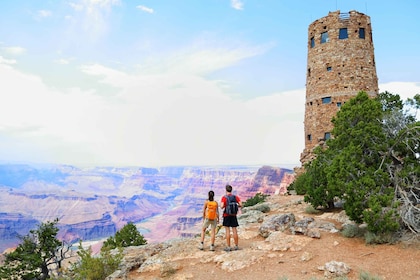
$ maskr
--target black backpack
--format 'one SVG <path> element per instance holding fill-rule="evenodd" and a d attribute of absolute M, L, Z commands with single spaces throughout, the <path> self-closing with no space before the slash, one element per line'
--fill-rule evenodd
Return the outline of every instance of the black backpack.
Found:
<path fill-rule="evenodd" d="M 226 195 L 226 202 L 225 213 L 229 215 L 236 215 L 238 212 L 238 204 L 235 195 Z"/>

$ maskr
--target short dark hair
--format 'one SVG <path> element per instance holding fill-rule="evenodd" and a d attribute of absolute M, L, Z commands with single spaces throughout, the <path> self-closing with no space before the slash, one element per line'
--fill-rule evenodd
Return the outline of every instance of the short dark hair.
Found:
<path fill-rule="evenodd" d="M 232 192 L 232 186 L 228 184 L 226 186 L 226 191 L 228 192 Z"/>

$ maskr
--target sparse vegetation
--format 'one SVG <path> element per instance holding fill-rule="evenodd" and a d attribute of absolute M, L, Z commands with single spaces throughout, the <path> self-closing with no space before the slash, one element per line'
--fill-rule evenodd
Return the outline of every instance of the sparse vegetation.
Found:
<path fill-rule="evenodd" d="M 386 243 L 392 244 L 396 242 L 397 240 L 397 234 L 392 232 L 374 233 L 369 231 L 364 234 L 365 243 L 368 244 L 388 244 Z"/>
<path fill-rule="evenodd" d="M 255 196 L 250 198 L 246 200 L 243 204 L 244 207 L 247 207 L 255 205 L 259 203 L 265 202 L 266 197 L 270 196 L 269 195 L 260 193 L 256 193 Z"/>
<path fill-rule="evenodd" d="M 357 225 L 353 224 L 348 224 L 344 226 L 341 232 L 341 233 L 343 236 L 348 238 L 361 237 L 365 234 L 366 230 L 361 228 Z"/>
<path fill-rule="evenodd" d="M 59 230 L 57 226 L 58 219 L 51 222 L 41 223 L 36 230 L 31 230 L 27 235 L 22 237 L 22 243 L 12 252 L 5 255 L 5 260 L 3 266 L 0 267 L 0 279 L 35 279 L 39 280 L 48 279 L 55 270 L 61 270 L 62 261 L 70 256 L 70 245 L 57 239 L 56 237 Z"/>
<path fill-rule="evenodd" d="M 310 214 L 317 214 L 321 212 L 320 210 L 316 209 L 311 205 L 308 205 L 305 209 L 305 213 Z"/>
<path fill-rule="evenodd" d="M 370 275 L 368 272 L 363 271 L 361 272 L 360 272 L 359 276 L 359 280 L 380 280 L 384 279 L 382 277 Z"/>
<path fill-rule="evenodd" d="M 77 262 L 72 264 L 71 268 L 64 272 L 61 279 L 71 279 L 82 280 L 86 279 L 93 280 L 100 280 L 104 279 L 115 271 L 121 263 L 123 257 L 122 250 L 123 247 L 136 246 L 147 244 L 147 242 L 137 229 L 133 223 L 127 223 L 121 230 L 117 231 L 115 235 L 108 238 L 102 246 L 100 254 L 96 255 L 92 255 L 91 247 L 85 249 L 80 241 L 77 252 L 79 259 Z"/>
<path fill-rule="evenodd" d="M 80 241 L 77 254 L 79 254 L 80 260 L 72 265 L 70 269 L 65 272 L 62 278 L 63 279 L 86 280 L 84 279 L 95 280 L 101 280 L 105 279 L 108 275 L 112 274 L 118 267 L 123 257 L 121 248 L 118 248 L 116 253 L 108 248 L 102 250 L 100 254 L 93 257 L 91 247 L 87 249 L 83 248 L 82 244 Z"/>
<path fill-rule="evenodd" d="M 104 243 L 101 250 L 105 250 L 118 248 L 132 246 L 137 246 L 147 244 L 147 240 L 145 240 L 142 234 L 138 231 L 136 226 L 133 223 L 129 222 L 124 227 L 117 231 L 115 235 L 108 238 Z"/>
<path fill-rule="evenodd" d="M 420 210 L 418 206 L 420 172 L 420 122 L 416 120 L 416 115 L 420 107 L 420 94 L 403 103 L 399 96 L 387 92 L 379 94 L 378 98 L 371 98 L 364 92 L 360 92 L 357 96 L 342 106 L 333 120 L 334 127 L 332 131 L 333 138 L 329 139 L 324 146 L 315 149 L 316 158 L 305 165 L 305 170 L 295 181 L 291 186 L 299 194 L 305 194 L 305 201 L 310 203 L 316 209 L 320 207 L 326 209 L 334 208 L 334 200 L 338 198 L 344 201 L 343 208 L 350 219 L 358 224 L 367 223 L 367 229 L 371 234 L 366 236 L 370 242 L 379 242 L 392 241 L 393 233 L 397 232 L 402 226 L 416 234 L 420 234 Z"/>

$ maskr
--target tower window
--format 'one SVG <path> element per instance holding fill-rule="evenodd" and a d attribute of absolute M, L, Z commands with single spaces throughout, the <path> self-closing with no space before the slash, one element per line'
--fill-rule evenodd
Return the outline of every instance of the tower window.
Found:
<path fill-rule="evenodd" d="M 314 37 L 313 36 L 310 40 L 310 43 L 312 49 L 315 45 Z"/>
<path fill-rule="evenodd" d="M 348 32 L 347 28 L 340 28 L 339 33 L 339 39 L 347 39 L 348 37 Z"/>
<path fill-rule="evenodd" d="M 365 28 L 359 28 L 359 38 L 364 39 L 365 39 Z"/>
<path fill-rule="evenodd" d="M 332 67 L 330 66 L 328 66 L 327 69 L 328 72 L 331 72 L 332 71 Z"/>
<path fill-rule="evenodd" d="M 322 103 L 325 104 L 331 103 L 331 97 L 326 97 L 322 98 Z"/>
<path fill-rule="evenodd" d="M 321 44 L 324 43 L 328 42 L 329 41 L 328 32 L 324 32 L 322 33 L 321 34 Z"/>
<path fill-rule="evenodd" d="M 336 103 L 337 107 L 341 107 L 342 103 L 340 102 L 338 102 Z"/>
<path fill-rule="evenodd" d="M 312 135 L 310 134 L 307 135 L 307 140 L 310 141 L 312 140 Z"/>
<path fill-rule="evenodd" d="M 327 140 L 331 138 L 331 136 L 330 132 L 325 132 L 324 135 L 324 140 Z"/>

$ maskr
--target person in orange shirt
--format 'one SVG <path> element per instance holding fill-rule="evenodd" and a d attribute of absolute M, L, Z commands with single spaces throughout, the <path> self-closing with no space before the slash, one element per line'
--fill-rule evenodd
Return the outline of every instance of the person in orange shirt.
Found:
<path fill-rule="evenodd" d="M 205 233 L 209 225 L 211 226 L 211 240 L 210 251 L 214 251 L 215 235 L 216 228 L 218 223 L 219 223 L 219 215 L 218 204 L 214 199 L 214 193 L 212 190 L 208 192 L 208 200 L 205 201 L 203 208 L 203 223 L 201 235 L 201 241 L 199 247 L 200 251 L 204 249 L 204 243 Z"/>

